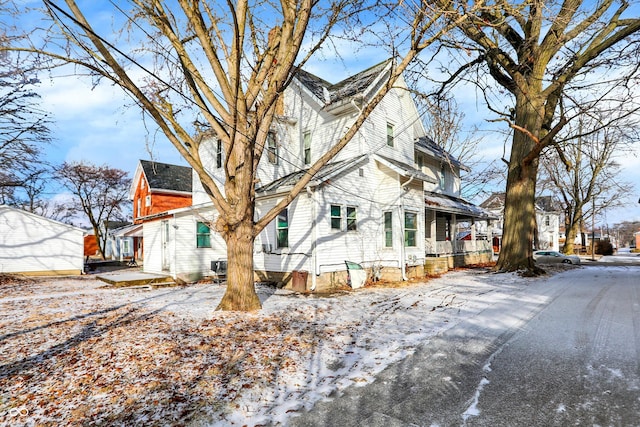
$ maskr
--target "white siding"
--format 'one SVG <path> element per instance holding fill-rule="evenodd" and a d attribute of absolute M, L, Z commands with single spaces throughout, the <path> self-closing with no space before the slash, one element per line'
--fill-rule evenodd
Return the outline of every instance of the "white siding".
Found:
<path fill-rule="evenodd" d="M 0 207 L 0 273 L 26 273 L 68 271 L 82 271 L 84 263 L 83 254 L 83 230 L 16 209 L 5 207 Z"/>

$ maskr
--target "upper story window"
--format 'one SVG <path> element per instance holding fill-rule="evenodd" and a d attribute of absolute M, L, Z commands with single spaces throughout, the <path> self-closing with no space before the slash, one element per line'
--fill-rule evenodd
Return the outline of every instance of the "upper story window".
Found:
<path fill-rule="evenodd" d="M 312 136 L 311 131 L 305 131 L 303 135 L 303 152 L 304 164 L 308 166 L 311 162 L 311 142 Z"/>
<path fill-rule="evenodd" d="M 140 183 L 140 188 L 143 189 L 145 188 L 145 182 L 144 178 L 141 178 Z"/>
<path fill-rule="evenodd" d="M 267 138 L 267 153 L 268 161 L 273 164 L 278 164 L 278 148 L 277 143 L 276 136 L 275 132 L 269 132 Z"/>
<path fill-rule="evenodd" d="M 210 231 L 210 227 L 206 223 L 198 221 L 196 228 L 196 248 L 211 248 Z"/>
<path fill-rule="evenodd" d="M 223 146 L 222 142 L 219 138 L 217 141 L 216 148 L 216 168 L 221 168 L 222 166 L 223 152 Z"/>
<path fill-rule="evenodd" d="M 550 226 L 551 224 L 550 216 L 548 215 L 547 215 L 544 217 L 544 221 L 546 226 Z"/>
<path fill-rule="evenodd" d="M 446 165 L 443 163 L 442 162 L 438 177 L 439 179 L 439 185 L 442 190 L 445 190 L 446 178 Z"/>
<path fill-rule="evenodd" d="M 387 138 L 387 145 L 391 147 L 394 147 L 394 128 L 393 124 L 389 123 L 388 122 L 386 126 Z"/>
<path fill-rule="evenodd" d="M 288 218 L 288 209 L 285 209 L 279 213 L 276 220 L 276 232 L 277 248 L 285 248 L 289 247 L 288 240 L 288 229 L 289 225 Z"/>
<path fill-rule="evenodd" d="M 150 207 L 151 205 L 151 195 L 147 195 L 145 198 L 145 207 Z"/>

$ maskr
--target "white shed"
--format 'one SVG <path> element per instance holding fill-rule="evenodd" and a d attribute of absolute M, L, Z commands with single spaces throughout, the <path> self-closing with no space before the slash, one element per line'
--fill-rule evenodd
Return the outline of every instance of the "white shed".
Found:
<path fill-rule="evenodd" d="M 30 275 L 65 275 L 80 274 L 83 269 L 83 230 L 75 227 L 9 206 L 0 205 L 0 273 L 18 273 Z"/>

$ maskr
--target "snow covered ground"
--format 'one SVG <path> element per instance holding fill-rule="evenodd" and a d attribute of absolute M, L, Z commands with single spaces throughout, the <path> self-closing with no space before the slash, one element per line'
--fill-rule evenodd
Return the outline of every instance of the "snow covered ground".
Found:
<path fill-rule="evenodd" d="M 258 314 L 224 313 L 214 311 L 225 290 L 223 286 L 206 283 L 174 288 L 113 288 L 91 278 L 26 281 L 0 284 L 0 426 L 41 425 L 174 425 L 229 426 L 286 425 L 288 419 L 321 399 L 337 397 L 345 387 L 370 383 L 386 366 L 409 355 L 419 345 L 470 316 L 506 299 L 536 298 L 527 288 L 540 279 L 522 278 L 513 274 L 493 274 L 484 269 L 456 271 L 421 283 L 388 284 L 325 296 L 298 294 L 262 286 L 256 287 L 264 307 Z"/>

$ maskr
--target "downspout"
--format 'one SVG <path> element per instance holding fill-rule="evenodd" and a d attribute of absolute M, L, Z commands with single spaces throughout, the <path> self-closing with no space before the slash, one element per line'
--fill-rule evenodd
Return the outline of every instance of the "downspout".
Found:
<path fill-rule="evenodd" d="M 317 283 L 318 268 L 317 249 L 317 204 L 315 196 L 313 191 L 310 186 L 307 186 L 306 189 L 308 195 L 311 200 L 312 206 L 312 213 L 311 246 L 311 262 L 313 270 L 311 291 L 315 291 Z"/>
<path fill-rule="evenodd" d="M 406 274 L 406 265 L 405 260 L 406 256 L 405 247 L 404 236 L 405 232 L 404 223 L 404 208 L 402 203 L 399 207 L 400 213 L 400 221 L 401 227 L 400 240 L 401 246 L 400 256 L 401 276 L 403 281 L 408 281 L 408 278 Z M 407 190 L 407 186 L 414 180 L 415 176 L 413 174 L 407 182 L 406 182 L 400 186 L 404 192 L 401 192 L 400 197 L 401 199 Z"/>
<path fill-rule="evenodd" d="M 176 261 L 177 263 L 177 234 L 178 226 L 176 222 L 176 215 L 174 212 L 173 217 L 173 221 L 174 237 L 172 241 L 173 245 L 173 262 L 171 267 L 172 273 L 172 277 L 174 281 L 177 280 L 177 274 L 176 270 L 177 266 Z"/>
<path fill-rule="evenodd" d="M 404 209 L 403 204 L 399 205 L 400 227 L 401 232 L 400 235 L 400 257 L 399 261 L 401 269 L 401 276 L 403 281 L 408 281 L 406 274 L 405 255 L 406 257 L 405 251 L 405 247 L 404 236 L 405 232 L 404 221 Z"/>

